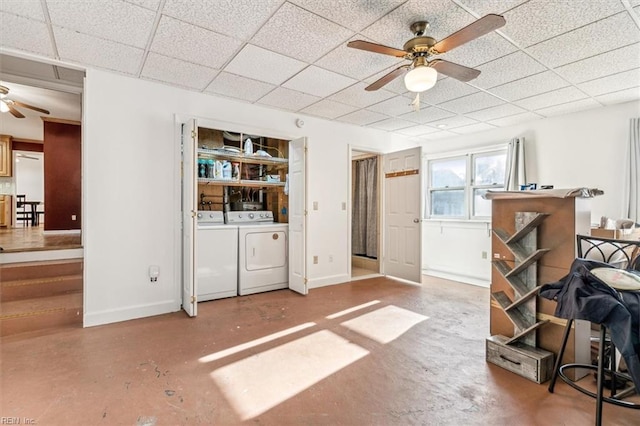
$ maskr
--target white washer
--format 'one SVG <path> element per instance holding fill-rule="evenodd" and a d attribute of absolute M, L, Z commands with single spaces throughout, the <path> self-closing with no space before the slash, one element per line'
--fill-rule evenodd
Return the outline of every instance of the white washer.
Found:
<path fill-rule="evenodd" d="M 240 211 L 238 212 L 227 212 L 227 224 L 238 224 L 238 290 L 240 295 L 246 295 L 261 292 L 288 288 L 288 224 L 274 223 L 273 214 L 269 211 Z"/>
<path fill-rule="evenodd" d="M 238 226 L 224 224 L 224 213 L 219 211 L 199 211 L 197 215 L 198 232 L 197 245 L 197 269 L 196 274 L 198 294 L 196 298 L 199 302 L 234 296 L 238 295 L 237 255 L 238 251 Z"/>

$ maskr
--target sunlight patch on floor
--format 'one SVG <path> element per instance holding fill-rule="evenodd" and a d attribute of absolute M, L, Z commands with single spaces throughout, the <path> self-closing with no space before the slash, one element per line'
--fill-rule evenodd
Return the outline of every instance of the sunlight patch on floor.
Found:
<path fill-rule="evenodd" d="M 217 352 L 199 358 L 199 362 L 204 363 L 215 361 L 240 352 L 260 345 L 274 340 L 297 332 L 316 325 L 314 322 L 310 322 L 286 329 L 258 339 Z"/>
<path fill-rule="evenodd" d="M 380 301 L 376 300 L 370 302 L 353 307 L 330 315 L 326 316 L 327 319 L 334 319 L 339 317 L 364 308 L 380 303 Z"/>
<path fill-rule="evenodd" d="M 368 351 L 327 330 L 323 330 L 301 338 L 220 368 L 212 372 L 211 376 L 242 420 L 250 419 L 265 412 L 317 383 L 368 354 Z"/>
<path fill-rule="evenodd" d="M 349 329 L 365 336 L 373 340 L 383 344 L 389 343 L 402 335 L 415 325 L 429 318 L 414 312 L 392 305 L 390 305 L 341 323 L 341 325 Z"/>

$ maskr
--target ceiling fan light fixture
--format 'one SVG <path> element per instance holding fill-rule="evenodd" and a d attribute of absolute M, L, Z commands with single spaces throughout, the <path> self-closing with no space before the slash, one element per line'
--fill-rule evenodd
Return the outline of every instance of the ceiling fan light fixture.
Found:
<path fill-rule="evenodd" d="M 425 65 L 426 66 L 417 66 L 407 73 L 404 78 L 405 85 L 406 89 L 412 92 L 417 92 L 419 93 L 428 90 L 434 86 L 437 80 L 437 72 L 435 69 Z"/>
<path fill-rule="evenodd" d="M 0 112 L 5 113 L 5 112 L 9 112 L 9 108 L 7 104 L 4 101 L 0 100 Z"/>

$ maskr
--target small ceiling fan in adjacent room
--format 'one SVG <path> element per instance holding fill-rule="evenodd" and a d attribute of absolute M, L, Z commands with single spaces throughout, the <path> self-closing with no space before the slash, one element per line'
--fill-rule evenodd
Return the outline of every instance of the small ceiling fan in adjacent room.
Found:
<path fill-rule="evenodd" d="M 27 108 L 39 112 L 43 114 L 51 114 L 48 110 L 41 108 L 12 99 L 8 98 L 9 92 L 9 88 L 0 84 L 0 112 L 10 112 L 14 117 L 19 118 L 23 118 L 26 116 L 15 108 Z"/>
<path fill-rule="evenodd" d="M 365 88 L 368 91 L 378 90 L 398 77 L 405 74 L 404 80 L 407 90 L 418 93 L 428 90 L 435 85 L 438 72 L 464 82 L 470 81 L 479 75 L 481 71 L 441 59 L 428 60 L 430 57 L 445 53 L 457 47 L 489 33 L 505 25 L 506 21 L 501 15 L 489 14 L 439 41 L 424 34 L 430 24 L 425 21 L 414 22 L 409 28 L 415 37 L 405 43 L 402 50 L 362 40 L 350 41 L 347 46 L 353 48 L 393 56 L 410 60 L 412 64 L 405 64 L 393 70 Z"/>

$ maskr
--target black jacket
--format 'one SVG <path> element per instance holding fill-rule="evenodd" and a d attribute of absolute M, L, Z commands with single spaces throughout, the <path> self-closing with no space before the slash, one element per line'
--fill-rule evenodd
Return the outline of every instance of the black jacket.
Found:
<path fill-rule="evenodd" d="M 587 320 L 591 322 L 605 325 L 610 332 L 611 340 L 624 358 L 636 388 L 640 391 L 640 291 L 616 291 L 589 272 L 596 267 L 613 267 L 608 264 L 580 258 L 573 261 L 569 274 L 559 281 L 541 286 L 539 295 L 545 298 L 557 301 L 555 316 L 561 318 Z"/>

